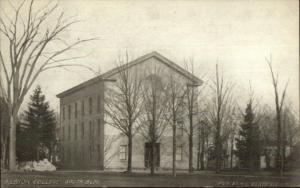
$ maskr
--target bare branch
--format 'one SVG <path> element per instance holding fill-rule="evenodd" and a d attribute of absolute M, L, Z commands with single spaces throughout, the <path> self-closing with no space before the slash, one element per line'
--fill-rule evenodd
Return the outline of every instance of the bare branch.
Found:
<path fill-rule="evenodd" d="M 282 106 L 283 106 L 286 94 L 286 92 L 289 82 L 289 80 L 288 80 L 283 91 L 282 95 L 279 110 L 280 108 L 280 113 L 282 110 Z"/>

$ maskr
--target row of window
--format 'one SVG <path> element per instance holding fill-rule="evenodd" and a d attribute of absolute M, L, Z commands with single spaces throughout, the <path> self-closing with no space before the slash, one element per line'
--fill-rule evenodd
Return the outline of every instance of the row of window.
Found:
<path fill-rule="evenodd" d="M 119 152 L 119 160 L 127 160 L 128 145 L 120 145 Z M 176 161 L 180 161 L 182 160 L 183 152 L 183 148 L 182 150 L 183 146 L 181 145 L 179 146 L 177 146 L 176 149 Z"/>
<path fill-rule="evenodd" d="M 74 105 L 70 104 L 67 105 L 63 106 L 62 113 L 62 119 L 65 120 L 67 114 L 68 118 L 69 119 L 73 118 L 72 117 L 72 113 L 74 112 L 74 118 L 77 118 L 78 116 L 78 103 L 80 102 L 75 102 Z M 88 100 L 88 113 L 91 114 L 93 113 L 93 97 L 89 97 Z M 83 117 L 85 114 L 85 103 L 84 98 L 81 102 L 81 116 Z M 100 113 L 100 108 L 101 102 L 100 95 L 97 95 L 97 113 Z M 66 114 L 66 106 L 67 106 L 67 112 Z"/>
<path fill-rule="evenodd" d="M 82 139 L 84 139 L 85 135 L 86 127 L 83 121 L 80 126 L 80 128 L 78 124 L 74 124 L 74 128 L 73 129 L 74 133 L 73 140 L 77 140 L 80 135 L 81 140 Z M 100 134 L 101 122 L 98 118 L 97 125 L 93 126 L 93 122 L 91 121 L 89 121 L 89 138 L 92 139 L 94 131 L 95 133 L 95 130 L 98 137 Z M 71 140 L 71 126 L 63 126 L 62 129 L 62 139 L 66 139 Z M 65 130 L 66 129 L 68 130 Z"/>

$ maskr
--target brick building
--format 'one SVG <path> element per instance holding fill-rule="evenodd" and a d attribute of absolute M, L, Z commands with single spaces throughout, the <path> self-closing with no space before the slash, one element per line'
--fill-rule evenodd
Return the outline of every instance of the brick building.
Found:
<path fill-rule="evenodd" d="M 118 81 L 118 70 L 120 69 L 115 68 L 99 76 L 89 80 L 59 94 L 57 96 L 60 100 L 60 125 L 61 123 L 60 131 L 61 149 L 63 168 L 70 169 L 94 169 L 113 168 L 126 168 L 127 164 L 127 140 L 118 130 L 105 123 L 107 118 L 104 113 L 104 101 L 107 88 L 114 87 L 115 82 Z M 178 76 L 178 82 L 189 83 L 196 83 L 201 86 L 202 81 L 181 67 L 156 52 L 152 52 L 141 57 L 129 63 L 126 67 L 128 69 L 134 69 L 143 77 L 148 76 L 143 70 L 148 70 L 154 67 L 158 67 L 163 70 L 160 78 L 168 74 L 174 74 Z M 171 130 L 168 127 L 158 144 L 158 167 L 165 168 L 171 168 L 172 155 Z M 147 148 L 147 141 L 140 135 L 136 135 L 133 140 L 133 168 L 140 168 L 144 169 L 148 167 Z M 179 135 L 177 151 L 177 168 L 188 169 L 188 139 L 184 131 L 179 129 Z M 194 159 L 196 160 L 196 145 L 194 151 L 195 155 Z"/>

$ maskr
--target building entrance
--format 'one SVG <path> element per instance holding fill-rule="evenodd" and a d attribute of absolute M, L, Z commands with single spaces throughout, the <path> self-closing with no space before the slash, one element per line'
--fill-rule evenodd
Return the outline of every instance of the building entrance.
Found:
<path fill-rule="evenodd" d="M 151 150 L 152 144 L 150 143 L 145 143 L 145 166 L 146 168 L 150 168 L 151 164 Z M 155 143 L 154 148 L 154 161 L 155 167 L 160 167 L 160 143 Z"/>

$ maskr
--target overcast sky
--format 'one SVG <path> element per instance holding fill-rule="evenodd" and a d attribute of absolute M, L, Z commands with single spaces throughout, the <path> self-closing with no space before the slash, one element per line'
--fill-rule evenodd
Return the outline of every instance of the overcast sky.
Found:
<path fill-rule="evenodd" d="M 248 0 L 182 1 L 126 1 L 72 0 L 58 0 L 59 8 L 57 12 L 64 11 L 66 15 L 82 20 L 65 33 L 64 37 L 66 41 L 95 37 L 99 37 L 99 39 L 83 45 L 76 51 L 67 55 L 89 54 L 86 58 L 75 61 L 93 67 L 97 72 L 100 68 L 102 73 L 112 68 L 116 59 L 127 50 L 133 59 L 152 51 L 156 51 L 182 66 L 184 59 L 194 59 L 196 76 L 207 75 L 202 79 L 207 80 L 212 76 L 216 61 L 220 63 L 226 78 L 236 83 L 235 94 L 242 100 L 247 97 L 247 90 L 250 80 L 257 98 L 264 103 L 274 104 L 270 73 L 265 58 L 272 54 L 274 69 L 279 75 L 279 81 L 283 84 L 289 79 L 288 98 L 298 109 L 299 99 L 299 8 L 298 1 L 286 0 L 282 1 L 270 0 L 262 0 L 252 1 Z M 93 72 L 73 67 L 71 71 L 57 70 L 48 72 L 39 77 L 35 85 L 40 84 L 52 107 L 58 109 L 59 101 L 56 97 L 57 94 L 93 77 Z M 279 85 L 281 90 L 284 85 Z M 43 0 L 41 4 L 47 4 Z"/>

